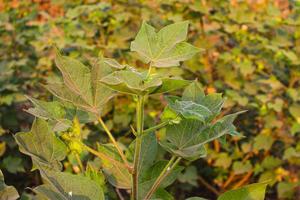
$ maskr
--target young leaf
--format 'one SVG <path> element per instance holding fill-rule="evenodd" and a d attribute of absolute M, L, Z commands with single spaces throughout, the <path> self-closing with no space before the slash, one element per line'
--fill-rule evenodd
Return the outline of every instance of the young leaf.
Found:
<path fill-rule="evenodd" d="M 168 103 L 169 108 L 178 114 L 182 115 L 185 119 L 196 119 L 204 123 L 210 122 L 216 115 L 220 113 L 224 100 L 221 94 L 217 93 L 205 95 L 199 83 L 195 81 L 186 88 L 183 93 L 182 100 L 175 98 L 168 98 Z"/>
<path fill-rule="evenodd" d="M 178 66 L 180 61 L 187 60 L 200 51 L 201 50 L 188 43 L 183 41 L 187 38 L 188 21 L 183 22 L 175 23 L 162 28 L 157 34 L 154 28 L 145 22 L 144 21 L 135 39 L 131 44 L 131 51 L 136 51 L 141 57 L 146 64 L 150 62 L 152 66 L 157 67 L 165 67 Z"/>
<path fill-rule="evenodd" d="M 103 77 L 111 73 L 115 70 L 119 69 L 124 66 L 118 64 L 117 62 L 114 62 L 110 59 L 101 58 L 97 61 L 93 63 L 92 69 L 84 65 L 80 62 L 72 58 L 63 56 L 58 52 L 57 53 L 55 61 L 57 66 L 61 72 L 63 76 L 63 83 L 52 83 L 47 85 L 47 89 L 56 96 L 61 99 L 65 101 L 73 103 L 74 105 L 83 110 L 96 114 L 100 114 L 103 108 L 103 106 L 113 95 L 113 91 L 101 82 L 100 81 Z"/>
<path fill-rule="evenodd" d="M 4 181 L 4 177 L 2 172 L 0 169 L 0 199 L 7 200 L 15 200 L 19 198 L 19 195 L 16 189 L 12 186 L 7 186 Z"/>
<path fill-rule="evenodd" d="M 260 183 L 256 183 L 245 186 L 241 188 L 225 192 L 225 193 L 220 196 L 219 196 L 218 200 L 231 200 L 235 199 L 248 200 L 264 200 L 265 198 L 265 193 L 268 182 L 264 182 Z"/>
<path fill-rule="evenodd" d="M 104 200 L 104 194 L 102 188 L 94 181 L 80 175 L 74 175 L 67 173 L 63 172 L 59 172 L 47 169 L 41 169 L 40 170 L 43 178 L 47 181 L 47 183 L 38 187 L 34 188 L 34 191 L 48 199 L 65 200 L 69 199 L 80 200 L 93 200 L 95 199 Z"/>
<path fill-rule="evenodd" d="M 153 78 L 145 79 L 145 75 L 136 71 L 132 70 L 123 70 L 121 71 L 117 71 L 103 78 L 101 81 L 108 86 L 113 89 L 122 93 L 131 94 L 136 95 L 134 94 L 140 95 L 150 93 L 157 88 L 162 84 L 161 80 L 155 77 Z"/>
<path fill-rule="evenodd" d="M 161 78 L 158 76 L 151 76 L 147 78 L 146 77 L 145 73 L 141 73 L 133 70 L 128 69 L 128 70 L 117 71 L 103 78 L 101 81 L 109 87 L 114 90 L 118 91 L 122 93 L 135 95 L 156 94 L 168 92 L 182 88 L 189 84 L 190 82 L 186 80 L 171 78 Z"/>
<path fill-rule="evenodd" d="M 206 129 L 209 127 L 197 120 L 193 120 L 189 119 L 190 120 L 183 120 L 178 124 L 171 125 L 167 126 L 166 133 L 166 137 L 159 143 L 163 148 L 171 153 L 189 160 L 194 160 L 198 158 L 206 156 L 206 151 L 203 145 L 199 145 L 199 141 L 197 141 L 197 137 Z"/>
<path fill-rule="evenodd" d="M 214 140 L 219 138 L 226 134 L 235 134 L 235 128 L 233 124 L 232 124 L 234 120 L 241 112 L 229 115 L 222 118 L 215 123 L 211 125 L 203 123 L 197 120 L 189 119 L 184 119 L 178 124 L 171 125 L 167 126 L 166 132 L 166 136 L 160 141 L 160 145 L 164 148 L 171 153 L 189 160 L 193 160 L 197 159 L 206 155 L 205 149 L 203 145 Z"/>
<path fill-rule="evenodd" d="M 101 159 L 102 165 L 103 170 L 106 176 L 108 181 L 114 186 L 118 188 L 125 189 L 130 189 L 132 184 L 131 175 L 128 171 L 128 170 L 125 166 L 121 164 L 122 160 L 117 151 L 112 145 L 106 144 L 107 145 L 102 145 L 98 147 L 98 149 L 101 153 L 105 154 L 110 157 L 117 161 L 118 162 L 113 162 L 113 161 L 106 159 L 107 160 Z"/>
<path fill-rule="evenodd" d="M 182 95 L 182 100 L 185 101 L 191 101 L 199 103 L 201 102 L 204 97 L 205 99 L 205 94 L 201 86 L 198 81 L 193 81 L 191 84 L 186 87 Z"/>
<path fill-rule="evenodd" d="M 36 119 L 33 124 L 30 132 L 20 132 L 15 135 L 15 139 L 18 145 L 21 152 L 30 156 L 33 160 L 33 162 L 42 166 L 46 166 L 55 169 L 61 169 L 61 165 L 60 161 L 64 159 L 66 155 L 67 149 L 66 145 L 62 141 L 56 137 L 54 133 L 50 131 L 47 122 L 41 119 Z"/>

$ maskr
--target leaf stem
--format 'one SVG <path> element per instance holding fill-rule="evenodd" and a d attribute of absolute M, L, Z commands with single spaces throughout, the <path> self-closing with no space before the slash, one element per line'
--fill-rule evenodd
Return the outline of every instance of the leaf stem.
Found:
<path fill-rule="evenodd" d="M 112 158 L 108 156 L 103 153 L 97 151 L 82 143 L 82 146 L 88 151 L 98 157 L 105 160 L 105 159 L 110 161 L 111 162 L 116 163 L 116 164 L 124 166 L 126 168 L 127 166 L 123 163 Z"/>
<path fill-rule="evenodd" d="M 165 121 L 161 123 L 147 129 L 143 131 L 143 134 L 147 134 L 156 130 L 164 127 L 170 123 L 169 121 Z"/>
<path fill-rule="evenodd" d="M 168 163 L 165 167 L 161 172 L 160 174 L 153 185 L 152 185 L 151 189 L 150 189 L 145 197 L 145 200 L 150 199 L 153 194 L 157 189 L 160 185 L 161 183 L 165 178 L 177 165 L 181 159 L 180 157 L 172 156 Z"/>
<path fill-rule="evenodd" d="M 101 125 L 107 134 L 109 138 L 110 139 L 114 146 L 117 150 L 122 159 L 125 164 L 127 169 L 131 172 L 132 171 L 132 167 L 129 165 L 127 160 L 123 152 L 118 145 L 115 139 L 110 131 L 104 122 L 101 117 L 98 117 L 98 121 Z"/>
<path fill-rule="evenodd" d="M 138 96 L 138 98 L 136 110 L 136 117 L 137 129 L 135 145 L 134 163 L 133 176 L 133 183 L 132 194 L 133 200 L 138 200 L 138 180 L 139 174 L 138 170 L 139 166 L 140 156 L 142 142 L 141 137 L 143 132 L 144 122 L 144 96 Z"/>
<path fill-rule="evenodd" d="M 79 166 L 81 172 L 82 172 L 83 174 L 84 170 L 83 164 L 80 158 L 79 153 L 75 152 L 74 155 L 75 153 L 76 160 Z"/>

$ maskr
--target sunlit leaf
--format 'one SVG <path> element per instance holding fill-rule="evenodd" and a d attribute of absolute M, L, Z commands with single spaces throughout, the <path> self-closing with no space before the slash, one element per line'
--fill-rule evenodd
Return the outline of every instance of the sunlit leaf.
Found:
<path fill-rule="evenodd" d="M 135 95 L 156 94 L 168 92 L 179 89 L 184 87 L 190 83 L 189 81 L 180 79 L 172 78 L 161 78 L 156 75 L 150 75 L 148 78 L 145 72 L 140 73 L 132 69 L 117 71 L 103 78 L 101 81 L 112 89 L 122 93 L 130 94 Z"/>
<path fill-rule="evenodd" d="M 200 51 L 201 50 L 188 43 L 183 41 L 187 38 L 188 21 L 183 22 L 175 23 L 162 28 L 157 34 L 154 28 L 145 22 L 144 21 L 135 39 L 131 44 L 131 51 L 137 52 L 141 57 L 145 63 L 151 63 L 152 66 L 159 67 L 165 67 L 178 66 L 180 61 L 187 60 Z"/>
<path fill-rule="evenodd" d="M 226 192 L 218 197 L 218 200 L 231 200 L 235 199 L 244 200 L 264 200 L 265 198 L 265 192 L 268 182 L 263 182 L 261 183 L 256 183 L 245 186 L 241 188 L 229 191 Z"/>

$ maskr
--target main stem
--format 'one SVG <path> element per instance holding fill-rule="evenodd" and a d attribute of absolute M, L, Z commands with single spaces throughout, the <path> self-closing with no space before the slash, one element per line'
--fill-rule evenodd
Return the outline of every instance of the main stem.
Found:
<path fill-rule="evenodd" d="M 133 173 L 132 178 L 133 176 L 133 183 L 132 194 L 133 200 L 138 200 L 138 184 L 139 170 L 138 172 L 140 157 L 141 147 L 142 143 L 142 139 L 141 139 L 143 131 L 144 123 L 144 96 L 138 96 L 138 98 L 136 110 L 136 115 L 137 131 L 135 143 L 134 165 Z"/>
<path fill-rule="evenodd" d="M 176 156 L 172 156 L 168 163 L 162 171 L 151 188 L 147 194 L 145 198 L 145 200 L 150 199 L 153 194 L 157 189 L 160 185 L 163 180 L 164 180 L 166 176 L 168 176 L 171 171 L 175 168 L 181 159 L 180 157 L 176 158 Z"/>
<path fill-rule="evenodd" d="M 131 172 L 131 166 L 129 165 L 127 160 L 123 152 L 120 148 L 112 134 L 104 122 L 101 117 L 98 117 L 98 120 L 101 125 L 107 134 L 109 138 L 118 152 L 121 157 L 121 158 L 125 164 L 128 170 Z"/>

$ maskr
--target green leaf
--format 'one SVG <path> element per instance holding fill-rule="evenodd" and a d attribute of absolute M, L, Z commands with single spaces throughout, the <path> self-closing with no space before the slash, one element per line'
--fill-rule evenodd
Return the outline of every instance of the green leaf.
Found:
<path fill-rule="evenodd" d="M 56 131 L 63 131 L 70 127 L 73 123 L 68 119 L 66 119 L 66 112 L 61 103 L 57 102 L 58 101 L 49 102 L 38 100 L 27 96 L 28 99 L 32 102 L 35 107 L 34 108 L 30 108 L 26 111 L 31 114 L 37 117 L 45 120 L 49 120 L 53 125 L 53 130 Z"/>
<path fill-rule="evenodd" d="M 229 191 L 226 192 L 218 197 L 218 200 L 235 200 L 233 199 L 240 200 L 264 200 L 265 196 L 265 193 L 268 182 L 263 182 L 261 183 L 257 183 L 248 185 L 241 188 Z"/>
<path fill-rule="evenodd" d="M 147 74 L 144 72 L 140 73 L 132 69 L 125 70 L 117 71 L 101 79 L 102 82 L 112 89 L 122 93 L 135 95 L 156 94 L 168 92 L 182 88 L 189 84 L 189 81 L 180 79 L 170 78 L 161 78 L 156 75 L 154 75 L 147 77 Z"/>
<path fill-rule="evenodd" d="M 166 165 L 167 165 L 168 161 L 164 160 L 162 160 L 157 162 L 146 171 L 142 174 L 139 175 L 141 176 L 139 179 L 139 198 L 137 199 L 143 199 L 147 193 L 151 188 L 154 183 Z M 161 183 L 159 187 L 159 188 L 163 188 L 167 187 L 173 183 L 177 178 L 180 173 L 183 169 L 184 168 L 180 166 L 176 166 L 170 173 Z"/>
<path fill-rule="evenodd" d="M 24 172 L 25 172 L 24 166 L 23 165 L 22 158 L 18 157 L 9 156 L 5 157 L 2 161 L 2 167 L 3 167 L 8 171 L 11 173 Z"/>
<path fill-rule="evenodd" d="M 34 188 L 35 192 L 42 195 L 48 199 L 65 200 L 69 199 L 76 200 L 93 200 L 95 199 L 104 200 L 104 194 L 102 188 L 94 181 L 80 175 L 75 175 L 63 172 L 59 172 L 51 170 L 45 169 L 40 169 L 43 177 L 47 182 L 46 184 Z"/>
<path fill-rule="evenodd" d="M 91 79 L 92 81 L 90 69 L 77 60 L 70 57 L 64 56 L 61 55 L 57 49 L 56 54 L 55 61 L 56 65 L 59 69 L 61 72 L 63 77 L 64 83 L 73 93 L 81 97 L 86 103 L 91 105 L 93 102 L 91 87 L 92 87 L 91 83 Z"/>
<path fill-rule="evenodd" d="M 132 184 L 132 180 L 131 175 L 125 166 L 121 164 L 122 160 L 117 151 L 113 146 L 109 144 L 105 144 L 98 147 L 99 152 L 100 152 L 112 158 L 119 162 L 114 162 L 110 160 L 106 159 L 101 159 L 102 164 L 102 168 L 106 176 L 109 183 L 118 188 L 126 189 L 130 189 Z"/>
<path fill-rule="evenodd" d="M 18 145 L 21 152 L 32 157 L 33 162 L 43 166 L 45 166 L 56 169 L 60 169 L 62 167 L 60 161 L 64 159 L 66 155 L 67 149 L 66 145 L 62 141 L 56 137 L 54 133 L 50 131 L 47 122 L 41 119 L 36 119 L 33 124 L 30 132 L 20 132 L 15 135 L 15 139 Z"/>
<path fill-rule="evenodd" d="M 182 100 L 185 101 L 191 101 L 199 103 L 205 98 L 205 94 L 201 86 L 198 81 L 193 81 L 191 84 L 186 87 L 182 95 Z"/>
<path fill-rule="evenodd" d="M 151 133 L 147 134 L 143 134 L 141 140 L 142 140 L 140 156 L 139 162 L 138 173 L 141 174 L 142 174 L 150 168 L 154 163 L 157 156 L 158 146 L 158 145 L 155 134 L 154 133 Z M 135 148 L 135 139 L 130 145 L 126 153 L 126 157 L 127 156 L 129 160 L 133 161 L 134 154 Z"/>
<path fill-rule="evenodd" d="M 144 134 L 141 136 L 142 142 L 141 146 L 140 159 L 138 169 L 139 178 L 138 182 L 139 194 L 141 199 L 145 196 L 148 191 L 147 187 L 149 190 L 152 185 L 150 184 L 153 183 L 153 179 L 151 183 L 145 185 L 144 182 L 145 182 L 144 177 L 153 166 L 156 158 L 157 158 L 158 145 L 155 134 L 154 133 L 150 133 L 148 134 Z M 135 139 L 130 145 L 126 153 L 128 159 L 132 161 L 134 156 L 135 146 Z"/>
<path fill-rule="evenodd" d="M 149 63 L 150 62 L 152 66 L 157 67 L 165 67 L 178 66 L 180 61 L 187 60 L 200 51 L 201 50 L 188 43 L 183 41 L 186 40 L 188 27 L 188 21 L 183 22 L 175 23 L 162 28 L 157 34 L 154 28 L 145 22 L 144 21 L 135 39 L 131 44 L 131 51 L 137 52 L 145 63 Z"/>
<path fill-rule="evenodd" d="M 130 69 L 128 70 L 117 71 L 105 77 L 101 80 L 104 84 L 108 85 L 111 88 L 122 93 L 133 94 L 139 94 L 137 95 L 143 94 L 150 93 L 160 86 L 162 82 L 159 78 L 153 77 L 146 79 L 146 75 L 143 73 L 138 72 Z"/>
<path fill-rule="evenodd" d="M 244 163 L 240 161 L 238 161 L 234 162 L 233 166 L 233 170 L 235 174 L 242 174 L 247 172 L 251 170 L 252 168 L 252 166 L 249 160 Z"/>
<path fill-rule="evenodd" d="M 185 200 L 207 200 L 207 199 L 200 197 L 190 197 Z"/>
<path fill-rule="evenodd" d="M 7 186 L 4 181 L 4 177 L 2 172 L 0 169 L 0 199 L 7 200 L 15 200 L 19 198 L 19 195 L 16 189 L 12 186 Z"/>
<path fill-rule="evenodd" d="M 157 88 L 157 89 L 150 93 L 153 94 L 157 94 L 169 92 L 179 89 L 183 88 L 189 84 L 190 84 L 190 81 L 181 79 L 171 78 L 163 78 L 161 79 L 162 83 L 161 86 Z"/>
<path fill-rule="evenodd" d="M 191 101 L 180 101 L 176 100 L 175 102 L 167 101 L 169 102 L 168 106 L 173 110 L 176 112 L 181 114 L 184 118 L 189 119 L 195 119 L 200 121 L 204 123 L 210 119 L 213 115 L 213 114 L 207 107 L 200 104 L 195 103 Z"/>
<path fill-rule="evenodd" d="M 222 94 L 217 93 L 205 95 L 199 83 L 194 81 L 185 89 L 183 93 L 182 100 L 175 98 L 168 98 L 168 106 L 175 112 L 183 117 L 187 119 L 196 119 L 204 123 L 210 122 L 216 115 L 220 113 L 222 107 L 225 100 L 222 98 Z"/>
<path fill-rule="evenodd" d="M 159 187 L 153 195 L 152 194 L 151 200 L 174 200 L 174 197 L 168 192 L 164 189 L 160 188 Z"/>
<path fill-rule="evenodd" d="M 93 62 L 91 69 L 80 62 L 74 59 L 69 57 L 63 56 L 57 51 L 57 53 L 55 61 L 57 66 L 61 72 L 63 76 L 63 83 L 52 83 L 47 85 L 47 89 L 56 96 L 61 99 L 65 101 L 73 103 L 76 106 L 83 110 L 97 114 L 101 113 L 103 109 L 103 105 L 113 96 L 113 91 L 108 87 L 101 82 L 100 81 L 103 77 L 123 67 L 123 66 L 119 64 L 111 59 L 101 58 L 98 60 Z"/>
<path fill-rule="evenodd" d="M 228 115 L 220 119 L 213 124 L 205 124 L 200 121 L 191 119 L 187 119 L 181 120 L 180 124 L 175 124 L 167 126 L 166 133 L 166 137 L 160 141 L 160 145 L 165 149 L 171 153 L 189 160 L 194 160 L 207 155 L 203 145 L 216 139 L 221 137 L 226 134 L 235 134 L 235 128 L 233 124 L 232 124 L 234 120 L 241 112 L 233 114 Z"/>

